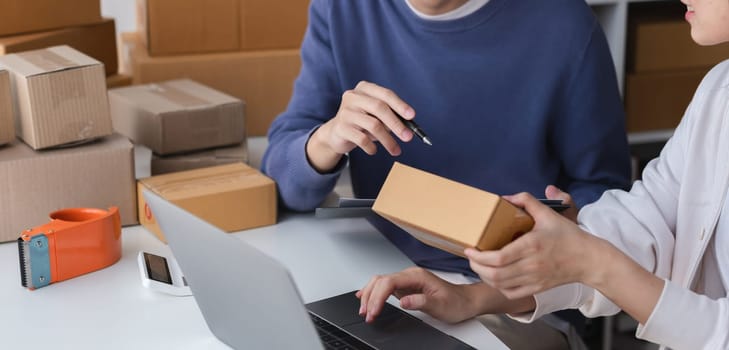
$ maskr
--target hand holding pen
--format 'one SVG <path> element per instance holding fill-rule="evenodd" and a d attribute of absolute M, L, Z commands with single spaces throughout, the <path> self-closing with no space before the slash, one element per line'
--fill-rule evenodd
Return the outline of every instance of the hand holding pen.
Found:
<path fill-rule="evenodd" d="M 306 145 L 306 151 L 310 164 L 317 170 L 321 172 L 329 172 L 336 166 L 343 155 L 358 147 L 368 154 L 373 156 L 377 151 L 377 142 L 390 154 L 394 156 L 400 155 L 401 149 L 395 137 L 405 142 L 409 142 L 416 135 L 427 144 L 431 143 L 421 128 L 411 120 L 415 117 L 415 110 L 405 102 L 391 90 L 372 83 L 362 81 L 352 90 L 347 91 L 343 94 L 341 104 L 335 116 L 316 130 L 311 136 Z"/>
<path fill-rule="evenodd" d="M 407 127 L 416 135 L 426 144 L 432 147 L 432 143 L 428 137 L 425 133 L 414 120 L 409 120 L 404 118 L 393 110 L 393 111 L 404 125 Z"/>

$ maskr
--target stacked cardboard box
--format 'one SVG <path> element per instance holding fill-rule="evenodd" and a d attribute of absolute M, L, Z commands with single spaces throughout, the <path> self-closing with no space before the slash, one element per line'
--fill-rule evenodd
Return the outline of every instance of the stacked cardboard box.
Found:
<path fill-rule="evenodd" d="M 244 104 L 240 100 L 188 79 L 182 79 L 164 82 L 113 89 L 109 90 L 109 96 L 114 129 L 137 143 L 145 146 L 153 151 L 152 169 L 165 172 L 186 170 L 192 167 L 203 167 L 209 164 L 224 164 L 242 160 L 248 156 L 217 158 L 211 161 L 194 161 L 204 157 L 208 159 L 219 151 L 207 151 L 208 155 L 201 155 L 199 151 L 225 146 L 236 145 L 235 151 L 245 150 Z M 179 155 L 184 152 L 195 152 L 191 154 Z M 232 154 L 221 150 L 221 154 Z M 154 163 L 164 163 L 164 167 Z M 176 154 L 172 160 L 171 154 Z M 153 171 L 152 175 L 160 173 Z"/>
<path fill-rule="evenodd" d="M 293 82 L 300 68 L 299 47 L 306 27 L 308 0 L 138 0 L 139 34 L 122 36 L 122 52 L 124 72 L 132 72 L 134 83 L 147 83 L 187 77 L 243 100 L 246 104 L 246 134 L 253 136 L 264 136 L 272 120 L 285 109 L 292 92 Z"/>
<path fill-rule="evenodd" d="M 10 73 L 12 84 L 14 117 L 17 135 L 33 148 L 37 150 L 101 137 L 112 134 L 111 121 L 106 93 L 103 66 L 100 62 L 68 46 L 57 46 L 50 48 L 0 56 L 0 67 L 7 69 Z"/>
<path fill-rule="evenodd" d="M 0 186 L 0 241 L 16 239 L 22 230 L 46 223 L 51 211 L 71 207 L 88 207 L 107 208 L 111 206 L 119 207 L 123 224 L 137 224 L 135 205 L 136 199 L 132 145 L 127 139 L 118 135 L 112 135 L 111 123 L 102 63 L 68 46 L 58 46 L 50 48 L 0 56 L 0 65 L 10 74 L 0 74 L 0 110 L 12 106 L 14 127 L 12 140 L 17 136 L 25 142 L 13 141 L 0 149 L 0 173 L 7 177 Z M 11 99 L 3 98 L 3 75 L 9 75 Z M 0 131 L 6 127 L 0 124 Z"/>
<path fill-rule="evenodd" d="M 183 171 L 234 163 L 248 163 L 248 157 L 247 142 L 245 141 L 237 145 L 177 155 L 167 156 L 160 156 L 152 153 L 151 162 L 151 174 L 156 175 Z"/>
<path fill-rule="evenodd" d="M 101 17 L 99 0 L 70 0 L 61 2 L 49 0 L 30 0 L 18 1 L 0 0 L 0 55 L 40 49 L 55 46 L 68 45 L 102 62 L 107 76 L 112 78 L 116 84 L 126 81 L 120 77 L 115 77 L 118 73 L 118 60 L 114 20 Z"/>
<path fill-rule="evenodd" d="M 80 146 L 40 151 L 35 151 L 23 143 L 15 141 L 0 149 L 0 172 L 3 176 L 0 187 L 0 242 L 15 240 L 23 230 L 49 222 L 48 214 L 53 211 L 65 208 L 80 207 L 107 208 L 116 205 L 119 209 L 123 225 L 137 224 L 136 199 L 134 172 L 133 146 L 125 137 L 113 135 Z"/>
<path fill-rule="evenodd" d="M 690 26 L 684 19 L 685 7 L 679 3 L 658 2 L 634 4 L 630 6 L 628 33 L 628 48 L 625 102 L 628 132 L 640 132 L 674 128 L 680 121 L 700 81 L 712 66 L 729 57 L 729 45 L 702 47 L 696 44 L 690 36 Z"/>
<path fill-rule="evenodd" d="M 15 138 L 14 120 L 12 106 L 12 100 L 9 75 L 7 71 L 0 69 L 0 146 L 12 142 Z"/>
<path fill-rule="evenodd" d="M 142 193 L 150 190 L 195 215 L 227 232 L 232 232 L 262 226 L 275 224 L 277 217 L 277 200 L 275 183 L 257 170 L 241 163 L 237 163 L 173 173 L 141 179 L 138 183 L 138 206 L 140 223 L 161 240 L 166 241 Z"/>

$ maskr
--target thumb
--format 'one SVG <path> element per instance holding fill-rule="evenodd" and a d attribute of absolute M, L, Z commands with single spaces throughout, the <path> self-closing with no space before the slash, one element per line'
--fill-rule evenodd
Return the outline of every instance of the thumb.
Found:
<path fill-rule="evenodd" d="M 518 194 L 509 196 L 504 196 L 505 199 L 516 206 L 524 209 L 529 215 L 534 216 L 536 214 L 545 210 L 550 210 L 549 208 L 541 203 L 530 194 L 525 192 L 523 192 Z"/>
<path fill-rule="evenodd" d="M 547 199 L 553 199 L 562 200 L 566 204 L 572 204 L 572 199 L 570 194 L 561 190 L 557 187 L 553 185 L 548 185 L 545 189 L 545 195 Z"/>
<path fill-rule="evenodd" d="M 400 304 L 402 308 L 409 310 L 421 310 L 425 307 L 427 303 L 426 296 L 423 294 L 411 294 L 400 299 Z"/>
<path fill-rule="evenodd" d="M 570 194 L 561 190 L 557 187 L 553 185 L 548 185 L 545 189 L 545 195 L 547 199 L 556 199 L 561 200 L 563 204 L 570 206 L 568 209 L 562 212 L 562 215 L 574 222 L 577 222 L 577 209 Z"/>

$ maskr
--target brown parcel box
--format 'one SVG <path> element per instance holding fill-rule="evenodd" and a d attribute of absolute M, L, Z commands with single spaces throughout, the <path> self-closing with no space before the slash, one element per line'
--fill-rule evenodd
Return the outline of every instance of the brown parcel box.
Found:
<path fill-rule="evenodd" d="M 114 74 L 116 75 L 107 76 L 106 81 L 107 90 L 110 89 L 119 87 L 123 87 L 127 86 L 132 85 L 132 78 L 130 75 L 120 74 Z"/>
<path fill-rule="evenodd" d="M 81 25 L 97 22 L 101 20 L 100 1 L 96 0 L 0 0 L 0 36 L 52 29 L 70 26 Z"/>
<path fill-rule="evenodd" d="M 500 249 L 520 234 L 529 231 L 534 223 L 530 216 L 497 195 L 422 171 L 396 162 L 393 166 L 373 206 L 373 210 L 409 233 L 424 243 L 464 257 L 463 250 L 468 247 L 484 250 Z"/>
<path fill-rule="evenodd" d="M 155 84 L 141 85 L 112 89 L 108 91 L 114 130 L 126 136 L 136 143 L 144 145 L 160 155 L 166 155 L 188 151 L 192 151 L 240 143 L 245 139 L 244 118 L 244 104 L 240 100 L 188 79 L 180 79 Z"/>
<path fill-rule="evenodd" d="M 141 34 L 140 38 L 152 56 L 160 55 L 230 51 L 236 51 L 239 45 L 238 26 L 238 0 L 137 0 L 137 27 Z"/>
<path fill-rule="evenodd" d="M 68 46 L 58 46 L 45 49 L 0 56 L 0 66 L 10 70 L 16 126 L 16 135 L 36 150 L 109 135 L 112 133 L 112 128 L 104 76 L 103 65 L 98 61 Z"/>
<path fill-rule="evenodd" d="M 7 54 L 46 48 L 51 46 L 68 45 L 97 60 L 104 64 L 106 76 L 116 74 L 118 70 L 118 62 L 114 19 L 106 19 L 101 22 L 87 25 L 29 34 L 6 37 L 0 37 L 0 54 Z"/>
<path fill-rule="evenodd" d="M 140 223 L 164 242 L 166 241 L 142 194 L 144 190 L 150 190 L 195 215 L 227 232 L 232 232 L 250 228 L 276 224 L 277 202 L 275 183 L 257 170 L 241 163 L 232 164 L 155 176 L 139 180 L 138 185 L 138 207 Z"/>
<path fill-rule="evenodd" d="M 677 126 L 690 102 L 695 91 L 703 77 L 711 69 L 707 67 L 702 69 L 627 74 L 625 96 L 626 121 L 628 132 L 639 132 L 664 129 L 671 129 Z"/>
<path fill-rule="evenodd" d="M 700 46 L 693 41 L 690 34 L 690 26 L 684 19 L 686 7 L 680 3 L 657 2 L 631 5 L 631 14 L 628 27 L 627 62 L 628 72 L 643 72 L 679 69 L 696 69 L 714 65 L 729 57 L 729 44 L 709 46 Z"/>
<path fill-rule="evenodd" d="M 299 48 L 306 26 L 309 0 L 137 0 L 138 25 L 142 41 L 151 56 L 182 54 L 222 52 L 227 51 Z"/>
<path fill-rule="evenodd" d="M 149 83 L 181 78 L 189 78 L 240 99 L 246 102 L 246 124 L 245 128 L 247 136 L 265 136 L 272 121 L 276 116 L 285 110 L 293 90 L 293 84 L 300 68 L 299 50 L 286 50 L 243 52 L 159 57 L 150 57 L 141 45 L 136 44 L 135 36 L 124 35 L 122 40 L 125 47 L 121 48 L 122 56 L 129 54 L 130 66 L 135 84 Z"/>
<path fill-rule="evenodd" d="M 36 152 L 23 143 L 17 141 L 0 149 L 0 217 L 0 241 L 8 241 L 17 239 L 21 231 L 48 222 L 48 213 L 59 209 L 73 207 L 84 207 L 107 208 L 111 206 L 118 206 L 123 225 L 137 225 L 133 152 L 133 146 L 127 139 L 119 135 L 112 135 L 88 144 L 74 147 Z"/>
<path fill-rule="evenodd" d="M 299 48 L 303 39 L 307 24 L 309 0 L 239 0 L 240 50 L 255 50 L 278 49 Z"/>
<path fill-rule="evenodd" d="M 15 133 L 11 94 L 9 73 L 5 70 L 0 69 L 0 145 L 9 143 L 15 139 Z"/>
<path fill-rule="evenodd" d="M 156 175 L 221 165 L 233 163 L 248 163 L 247 143 L 245 141 L 239 145 L 219 148 L 198 152 L 169 156 L 160 156 L 152 153 L 151 162 L 151 174 Z"/>

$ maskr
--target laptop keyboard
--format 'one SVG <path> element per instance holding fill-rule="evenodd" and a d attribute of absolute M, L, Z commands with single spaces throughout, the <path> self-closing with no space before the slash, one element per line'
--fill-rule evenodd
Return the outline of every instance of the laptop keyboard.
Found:
<path fill-rule="evenodd" d="M 309 312 L 323 345 L 328 349 L 348 350 L 352 349 L 375 350 L 365 343 L 351 335 L 345 332 L 338 327 L 310 312 Z"/>

